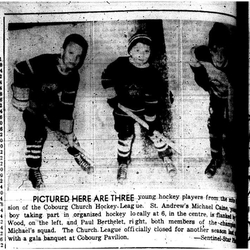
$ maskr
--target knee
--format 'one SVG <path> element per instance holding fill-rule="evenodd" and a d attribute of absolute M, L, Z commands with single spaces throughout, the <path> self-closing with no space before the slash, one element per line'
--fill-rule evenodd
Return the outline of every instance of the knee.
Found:
<path fill-rule="evenodd" d="M 122 147 L 128 149 L 130 149 L 132 144 L 132 142 L 134 138 L 134 136 L 132 135 L 128 137 L 119 137 L 118 144 Z"/>
<path fill-rule="evenodd" d="M 47 137 L 47 132 L 45 128 L 42 130 L 28 129 L 26 128 L 25 134 L 24 136 L 26 140 L 27 144 L 39 144 L 43 145 L 43 144 L 45 141 Z"/>

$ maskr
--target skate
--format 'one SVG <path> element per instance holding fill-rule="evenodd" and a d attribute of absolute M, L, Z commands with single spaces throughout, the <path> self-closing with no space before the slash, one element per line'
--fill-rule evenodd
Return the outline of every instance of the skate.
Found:
<path fill-rule="evenodd" d="M 127 178 L 128 164 L 123 163 L 119 165 L 117 176 L 118 183 L 122 184 L 124 180 L 128 179 Z"/>
<path fill-rule="evenodd" d="M 69 154 L 73 156 L 77 164 L 81 167 L 83 171 L 85 171 L 89 174 L 94 172 L 94 169 L 92 165 L 89 160 L 87 160 L 85 155 L 77 149 L 74 147 L 68 147 L 67 151 L 68 151 Z"/>
<path fill-rule="evenodd" d="M 86 159 L 84 155 L 80 152 L 79 153 L 74 155 L 74 158 L 77 164 L 81 167 L 83 171 L 85 171 L 89 174 L 93 173 L 94 172 L 94 168 L 93 167 Z"/>
<path fill-rule="evenodd" d="M 171 159 L 168 157 L 164 157 L 163 161 L 167 171 L 170 176 L 170 177 L 174 177 L 177 173 L 177 170 Z"/>
<path fill-rule="evenodd" d="M 207 167 L 205 171 L 205 173 L 208 178 L 212 178 L 216 173 L 217 169 L 220 168 L 221 164 L 221 160 L 219 159 L 212 159 Z"/>
<path fill-rule="evenodd" d="M 39 168 L 30 168 L 29 171 L 29 180 L 31 181 L 33 188 L 38 189 L 36 190 L 41 190 L 39 189 L 45 187 L 43 180 L 42 175 Z"/>

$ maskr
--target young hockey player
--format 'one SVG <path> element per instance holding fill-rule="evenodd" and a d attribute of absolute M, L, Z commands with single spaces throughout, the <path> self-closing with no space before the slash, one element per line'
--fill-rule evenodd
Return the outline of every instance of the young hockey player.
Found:
<path fill-rule="evenodd" d="M 233 72 L 230 62 L 230 58 L 229 54 L 231 38 L 230 37 L 230 33 L 227 27 L 220 23 L 215 23 L 209 33 L 209 39 L 208 46 L 204 45 L 193 47 L 191 50 L 191 58 L 190 65 L 194 75 L 196 83 L 205 90 L 209 92 L 210 98 L 208 126 L 210 140 L 211 156 L 212 157 L 211 161 L 205 170 L 205 173 L 209 179 L 214 176 L 217 170 L 221 166 L 223 159 L 223 149 L 224 147 L 225 157 L 229 161 L 229 155 L 230 139 L 229 128 L 233 118 L 233 90 L 230 81 L 232 72 Z M 222 141 L 225 136 L 225 142 Z"/>
<path fill-rule="evenodd" d="M 102 83 L 104 88 L 113 87 L 117 96 L 108 100 L 109 105 L 114 109 L 113 114 L 115 122 L 115 129 L 118 133 L 118 153 L 117 158 L 119 166 L 117 178 L 120 183 L 127 178 L 127 174 L 128 166 L 131 160 L 131 154 L 132 146 L 135 136 L 134 125 L 136 121 L 140 120 L 146 123 L 149 128 L 147 133 L 149 137 L 158 151 L 159 157 L 163 160 L 170 175 L 173 176 L 176 174 L 176 168 L 173 164 L 171 159 L 172 153 L 170 148 L 167 144 L 161 132 L 161 125 L 159 119 L 159 99 L 162 87 L 161 86 L 162 82 L 161 77 L 156 69 L 151 66 L 151 52 L 152 40 L 147 34 L 136 33 L 129 39 L 128 52 L 129 56 L 125 57 L 120 57 L 110 64 L 104 71 L 102 75 Z"/>
<path fill-rule="evenodd" d="M 12 84 L 13 96 L 12 103 L 14 107 L 23 112 L 23 118 L 26 126 L 25 135 L 27 149 L 26 154 L 26 162 L 29 167 L 29 178 L 34 188 L 39 189 L 44 186 L 42 175 L 40 169 L 42 162 L 42 149 L 47 136 L 47 128 L 55 132 L 59 140 L 67 146 L 68 153 L 75 157 L 76 162 L 87 172 L 92 172 L 92 167 L 81 152 L 77 148 L 78 142 L 74 134 L 74 121 L 73 117 L 74 105 L 77 93 L 80 78 L 78 70 L 82 65 L 87 53 L 88 45 L 85 39 L 78 34 L 72 34 L 67 36 L 62 46 L 60 54 L 43 54 L 28 60 L 17 63 L 14 69 L 14 83 Z"/>

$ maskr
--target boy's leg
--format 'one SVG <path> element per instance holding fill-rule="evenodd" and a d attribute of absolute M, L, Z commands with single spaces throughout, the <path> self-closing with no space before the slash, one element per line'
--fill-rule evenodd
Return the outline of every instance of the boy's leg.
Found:
<path fill-rule="evenodd" d="M 135 122 L 129 117 L 120 115 L 114 112 L 115 125 L 115 129 L 118 133 L 118 145 L 117 160 L 119 165 L 118 169 L 117 176 L 118 181 L 122 182 L 123 180 L 127 179 L 127 176 L 128 166 L 131 161 L 132 143 L 133 143 L 134 135 L 134 124 Z"/>
<path fill-rule="evenodd" d="M 149 136 L 158 152 L 159 158 L 161 158 L 163 161 L 167 171 L 171 177 L 175 176 L 177 174 L 177 170 L 175 166 L 172 161 L 172 156 L 173 154 L 171 149 L 167 144 L 165 139 L 164 141 L 164 135 L 161 133 L 157 131 L 154 131 L 154 134 L 150 136 L 149 134 Z"/>
<path fill-rule="evenodd" d="M 234 142 L 237 135 L 237 133 L 235 133 L 234 125 L 232 121 L 232 120 L 229 119 L 228 113 L 229 111 L 227 106 L 226 113 L 227 111 L 226 116 L 224 120 L 223 133 L 223 138 L 224 160 L 226 164 L 231 165 L 235 156 L 235 153 Z"/>
<path fill-rule="evenodd" d="M 210 144 L 211 156 L 212 158 L 210 162 L 205 171 L 205 175 L 206 174 L 208 178 L 210 178 L 214 176 L 218 168 L 220 168 L 222 161 L 222 143 L 223 125 L 225 106 L 225 100 L 217 97 L 211 94 L 210 99 L 210 105 L 209 110 L 210 116 L 208 120 L 208 125 Z"/>
<path fill-rule="evenodd" d="M 47 133 L 43 119 L 39 116 L 27 110 L 25 110 L 23 114 L 23 118 L 26 125 L 25 135 L 26 143 L 26 162 L 30 169 L 29 170 L 29 179 L 31 182 L 33 187 L 37 189 L 40 189 L 44 184 L 40 169 L 42 162 L 42 152 L 43 146 L 47 136 Z"/>
<path fill-rule="evenodd" d="M 132 142 L 134 137 L 133 135 L 129 137 L 124 136 L 120 133 L 118 133 L 118 148 L 117 159 L 119 166 L 117 176 L 118 181 L 121 180 L 127 179 L 127 174 L 128 166 L 131 161 L 131 154 Z"/>

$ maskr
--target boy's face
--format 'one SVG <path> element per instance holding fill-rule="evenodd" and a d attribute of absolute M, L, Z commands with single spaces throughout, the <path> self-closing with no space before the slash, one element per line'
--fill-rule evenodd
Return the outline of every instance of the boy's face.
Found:
<path fill-rule="evenodd" d="M 228 59 L 226 52 L 226 49 L 223 47 L 214 46 L 211 50 L 210 48 L 210 52 L 212 60 L 212 61 L 215 67 L 219 68 L 223 68 L 227 65 Z"/>
<path fill-rule="evenodd" d="M 129 53 L 133 60 L 138 66 L 142 66 L 147 63 L 150 56 L 151 51 L 150 46 L 139 42 L 130 50 L 130 53 Z"/>
<path fill-rule="evenodd" d="M 67 69 L 72 70 L 77 67 L 81 59 L 82 54 L 83 50 L 81 46 L 75 43 L 71 42 L 67 45 L 67 46 L 63 52 L 62 59 L 64 64 Z"/>

